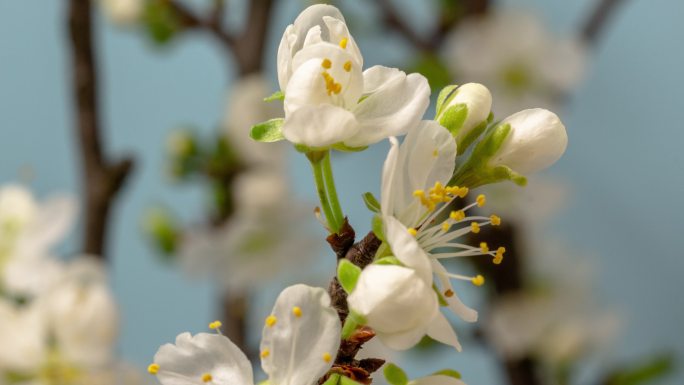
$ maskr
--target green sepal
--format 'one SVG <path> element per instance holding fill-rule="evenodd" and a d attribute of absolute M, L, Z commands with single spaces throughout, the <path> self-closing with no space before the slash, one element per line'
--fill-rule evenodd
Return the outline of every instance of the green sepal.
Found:
<path fill-rule="evenodd" d="M 367 320 L 363 315 L 357 313 L 353 310 L 350 310 L 347 319 L 350 319 L 358 325 L 366 325 L 368 321 Z"/>
<path fill-rule="evenodd" d="M 604 383 L 608 385 L 640 385 L 648 383 L 664 377 L 673 372 L 675 368 L 675 358 L 670 354 L 659 354 L 652 357 L 647 358 L 645 362 L 637 363 L 626 366 L 613 372 Z"/>
<path fill-rule="evenodd" d="M 336 144 L 335 143 L 332 147 L 332 148 L 338 151 L 345 152 L 360 152 L 365 150 L 369 147 L 367 146 L 355 147 L 348 146 L 341 142 Z"/>
<path fill-rule="evenodd" d="M 344 341 L 345 340 L 349 339 L 353 333 L 358 327 L 359 325 L 356 321 L 356 320 L 351 317 L 347 317 L 343 325 L 341 333 L 341 337 Z"/>
<path fill-rule="evenodd" d="M 440 307 L 441 306 L 445 307 L 449 305 L 448 303 L 440 291 L 434 283 L 432 286 L 432 287 L 437 296 Z"/>
<path fill-rule="evenodd" d="M 458 155 L 464 154 L 471 145 L 481 136 L 488 126 L 489 122 L 487 119 L 475 127 L 468 133 L 459 141 L 457 143 L 457 147 Z M 490 113 L 490 117 L 492 116 Z"/>
<path fill-rule="evenodd" d="M 338 279 L 340 283 L 343 288 L 348 294 L 352 292 L 355 287 L 362 270 L 361 268 L 355 265 L 350 261 L 346 259 L 341 259 L 338 265 L 337 274 Z"/>
<path fill-rule="evenodd" d="M 381 209 L 380 203 L 377 200 L 374 195 L 370 192 L 367 192 L 362 195 L 365 204 L 367 208 L 371 211 L 375 213 L 380 213 Z"/>
<path fill-rule="evenodd" d="M 383 265 L 394 265 L 401 266 L 403 265 L 395 256 L 389 255 L 391 256 L 385 256 L 378 259 L 374 262 L 374 264 Z"/>
<path fill-rule="evenodd" d="M 436 117 L 439 117 L 445 105 L 446 105 L 447 99 L 451 100 L 452 93 L 460 86 L 455 84 L 453 85 L 449 85 L 443 88 L 440 92 L 437 99 L 436 104 Z"/>
<path fill-rule="evenodd" d="M 451 369 L 444 369 L 433 373 L 433 375 L 441 375 L 451 377 L 457 379 L 462 379 L 461 373 L 455 370 Z"/>
<path fill-rule="evenodd" d="M 275 92 L 269 96 L 263 99 L 264 102 L 270 102 L 278 100 L 284 100 L 285 96 L 284 92 L 279 90 Z"/>
<path fill-rule="evenodd" d="M 374 234 L 375 234 L 377 238 L 384 242 L 386 240 L 385 237 L 384 233 L 382 217 L 379 215 L 374 215 L 372 221 L 372 230 Z"/>
<path fill-rule="evenodd" d="M 347 377 L 341 375 L 339 383 L 341 385 L 362 385 L 362 384 Z"/>
<path fill-rule="evenodd" d="M 258 124 L 252 127 L 250 133 L 250 137 L 255 140 L 261 142 L 277 142 L 283 140 L 284 138 L 282 131 L 282 126 L 284 122 L 284 118 L 275 118 Z"/>
<path fill-rule="evenodd" d="M 458 105 L 451 106 L 446 109 L 443 114 L 439 116 L 439 123 L 446 128 L 453 135 L 451 136 L 457 137 L 459 133 L 463 126 L 468 114 L 468 107 L 464 104 L 456 104 Z"/>
<path fill-rule="evenodd" d="M 329 377 L 323 384 L 324 385 L 337 385 L 339 382 L 341 376 L 337 373 L 332 373 Z"/>
<path fill-rule="evenodd" d="M 407 385 L 409 381 L 408 377 L 404 370 L 392 363 L 387 363 L 384 367 L 383 373 L 385 378 L 390 385 Z"/>

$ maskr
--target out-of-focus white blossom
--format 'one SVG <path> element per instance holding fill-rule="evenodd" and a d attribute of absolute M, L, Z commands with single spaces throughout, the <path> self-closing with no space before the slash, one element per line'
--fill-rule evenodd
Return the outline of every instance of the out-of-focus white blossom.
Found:
<path fill-rule="evenodd" d="M 138 22 L 142 16 L 143 10 L 144 10 L 145 0 L 100 0 L 103 8 L 107 16 L 115 23 L 121 26 L 129 26 Z"/>
<path fill-rule="evenodd" d="M 497 9 L 484 16 L 472 17 L 463 21 L 447 42 L 446 58 L 447 64 L 456 80 L 462 82 L 475 81 L 483 83 L 491 90 L 494 97 L 493 110 L 497 116 L 504 116 L 525 108 L 540 107 L 557 110 L 557 102 L 576 87 L 583 77 L 587 59 L 587 48 L 579 41 L 570 37 L 556 38 L 535 14 L 518 11 Z"/>

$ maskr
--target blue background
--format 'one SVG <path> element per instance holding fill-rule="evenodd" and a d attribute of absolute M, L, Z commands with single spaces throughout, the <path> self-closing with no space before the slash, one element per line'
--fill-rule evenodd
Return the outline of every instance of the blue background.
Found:
<path fill-rule="evenodd" d="M 572 208 L 555 223 L 556 228 L 570 243 L 595 252 L 598 273 L 597 296 L 625 315 L 625 328 L 614 350 L 616 359 L 632 359 L 667 348 L 684 357 L 684 302 L 680 296 L 683 289 L 684 257 L 681 246 L 684 182 L 683 126 L 681 121 L 684 57 L 683 2 L 672 0 L 632 0 L 616 16 L 594 54 L 587 79 L 573 97 L 564 116 L 570 139 L 568 151 L 552 172 L 569 180 L 575 192 Z M 122 335 L 120 350 L 124 357 L 143 368 L 159 346 L 184 330 L 201 331 L 214 316 L 215 291 L 209 282 L 188 282 L 174 267 L 161 263 L 148 246 L 140 231 L 140 217 L 147 207 L 161 201 L 174 205 L 185 218 L 199 218 L 203 209 L 203 190 L 198 187 L 173 187 L 164 179 L 163 147 L 169 130 L 187 122 L 211 131 L 223 116 L 226 92 L 233 69 L 216 45 L 204 35 L 190 34 L 166 49 L 155 49 L 138 33 L 116 29 L 100 16 L 97 36 L 101 69 L 102 109 L 109 155 L 134 154 L 138 165 L 117 205 L 110 242 L 113 259 L 112 281 L 122 309 Z M 14 181 L 29 167 L 35 176 L 30 185 L 42 196 L 54 191 L 79 192 L 78 156 L 72 136 L 73 126 L 63 1 L 2 1 L 0 5 L 0 182 Z M 382 144 L 360 155 L 334 160 L 345 209 L 363 234 L 368 216 L 358 198 L 363 191 L 377 191 L 386 145 Z M 462 355 L 438 354 L 433 365 L 458 367 L 470 384 L 500 383 L 498 375 L 486 353 L 475 348 Z M 556 31 L 569 32 L 577 27 L 591 7 L 592 1 L 545 1 L 507 2 L 532 6 L 545 16 Z M 401 64 L 412 53 L 398 38 L 364 39 L 356 32 L 368 64 Z M 303 6 L 295 1 L 281 2 L 269 42 L 271 57 L 267 68 L 274 70 L 275 51 L 281 32 Z M 307 163 L 292 153 L 292 175 L 302 196 L 314 199 Z M 265 294 L 255 299 L 254 326 L 257 331 L 282 282 L 271 282 Z M 403 10 L 419 30 L 429 22 L 429 10 L 407 1 Z M 681 373 L 661 383 L 680 384 L 684 377 Z M 73 249 L 77 243 L 73 236 L 65 250 Z M 352 8 L 363 9 L 360 1 L 352 1 Z M 332 261 L 324 266 L 332 272 Z"/>

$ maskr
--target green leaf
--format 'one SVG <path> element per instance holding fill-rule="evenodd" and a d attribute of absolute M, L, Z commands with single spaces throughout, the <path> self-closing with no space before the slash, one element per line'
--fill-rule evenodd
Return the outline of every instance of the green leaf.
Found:
<path fill-rule="evenodd" d="M 464 104 L 459 104 L 452 106 L 448 107 L 440 117 L 438 122 L 443 126 L 448 129 L 452 136 L 456 137 L 459 133 L 467 117 L 468 113 L 468 107 Z"/>
<path fill-rule="evenodd" d="M 488 121 L 484 121 L 474 128 L 460 140 L 457 144 L 457 149 L 459 156 L 466 152 L 469 147 L 479 138 L 486 129 L 488 125 Z"/>
<path fill-rule="evenodd" d="M 343 288 L 347 293 L 351 293 L 354 289 L 361 273 L 361 268 L 355 265 L 350 261 L 346 259 L 341 259 L 338 265 L 337 274 L 338 279 L 340 283 Z"/>
<path fill-rule="evenodd" d="M 381 208 L 380 204 L 371 192 L 367 192 L 363 194 L 363 199 L 366 206 L 369 210 L 375 213 L 380 213 L 381 209 Z"/>
<path fill-rule="evenodd" d="M 142 19 L 145 25 L 149 38 L 155 43 L 159 45 L 163 45 L 169 42 L 180 31 L 182 27 L 177 15 L 163 0 L 154 0 L 146 2 Z"/>
<path fill-rule="evenodd" d="M 282 127 L 284 120 L 283 118 L 276 118 L 257 124 L 251 128 L 250 137 L 255 140 L 261 142 L 276 142 L 284 139 L 282 132 Z"/>
<path fill-rule="evenodd" d="M 622 369 L 615 371 L 605 383 L 609 385 L 639 385 L 647 383 L 663 377 L 673 372 L 675 361 L 674 357 L 670 354 L 662 354 L 647 359 L 646 362 L 628 366 Z"/>
<path fill-rule="evenodd" d="M 362 384 L 351 379 L 347 377 L 341 375 L 339 384 L 342 385 L 362 385 Z"/>
<path fill-rule="evenodd" d="M 437 99 L 436 104 L 436 117 L 439 117 L 440 113 L 441 113 L 447 99 L 451 99 L 450 97 L 454 91 L 460 86 L 458 85 L 450 85 L 443 88 L 440 92 Z"/>
<path fill-rule="evenodd" d="M 336 385 L 339 383 L 340 375 L 336 373 L 332 373 L 329 377 L 323 384 L 324 385 Z"/>
<path fill-rule="evenodd" d="M 375 215 L 372 220 L 372 230 L 375 235 L 379 239 L 384 242 L 385 240 L 382 218 L 380 215 Z"/>
<path fill-rule="evenodd" d="M 408 385 L 409 380 L 404 370 L 392 363 L 389 363 L 385 365 L 383 373 L 387 381 L 390 385 Z"/>
<path fill-rule="evenodd" d="M 369 147 L 368 146 L 356 147 L 352 147 L 348 146 L 343 143 L 337 143 L 332 146 L 332 148 L 338 151 L 345 152 L 360 152 L 365 150 Z"/>
<path fill-rule="evenodd" d="M 278 100 L 284 100 L 285 96 L 284 92 L 279 90 L 279 91 L 274 92 L 273 94 L 263 99 L 263 101 L 268 102 L 270 102 Z"/>
<path fill-rule="evenodd" d="M 443 369 L 432 374 L 435 375 L 441 375 L 451 377 L 457 379 L 462 379 L 460 372 L 450 369 Z"/>
<path fill-rule="evenodd" d="M 349 339 L 353 333 L 358 327 L 359 325 L 353 317 L 347 317 L 342 328 L 341 335 L 341 339 L 345 340 Z"/>
<path fill-rule="evenodd" d="M 363 315 L 359 314 L 352 310 L 351 309 L 349 314 L 347 318 L 352 320 L 358 325 L 365 325 L 367 324 L 367 320 Z"/>
<path fill-rule="evenodd" d="M 394 256 L 389 255 L 391 256 L 387 256 L 380 258 L 374 262 L 374 264 L 383 265 L 393 265 L 402 266 L 402 263 Z"/>

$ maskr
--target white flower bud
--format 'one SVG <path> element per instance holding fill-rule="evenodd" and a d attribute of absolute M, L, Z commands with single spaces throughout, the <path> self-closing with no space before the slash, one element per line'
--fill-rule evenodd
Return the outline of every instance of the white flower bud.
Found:
<path fill-rule="evenodd" d="M 349 308 L 365 318 L 368 326 L 373 328 L 383 343 L 391 348 L 400 350 L 409 348 L 417 343 L 425 334 L 431 323 L 435 318 L 439 310 L 436 296 L 432 289 L 413 269 L 392 265 L 370 265 L 363 270 L 355 288 L 348 298 Z"/>
<path fill-rule="evenodd" d="M 104 8 L 107 15 L 114 23 L 122 26 L 131 25 L 137 22 L 142 15 L 144 2 L 141 0 L 101 0 L 102 5 Z"/>
<path fill-rule="evenodd" d="M 525 175 L 540 171 L 552 165 L 561 157 L 567 146 L 567 134 L 564 126 L 556 114 L 548 110 L 536 108 L 524 110 L 514 114 L 502 121 L 501 125 L 510 124 L 511 130 L 492 159 L 491 166 L 504 165 L 519 173 Z"/>
<path fill-rule="evenodd" d="M 461 127 L 457 129 L 455 137 L 458 143 L 476 127 L 488 118 L 492 105 L 492 96 L 489 90 L 484 85 L 477 83 L 467 83 L 457 88 L 446 105 L 442 107 L 440 115 L 435 119 L 441 122 L 450 107 L 464 104 L 467 108 L 467 115 Z"/>

